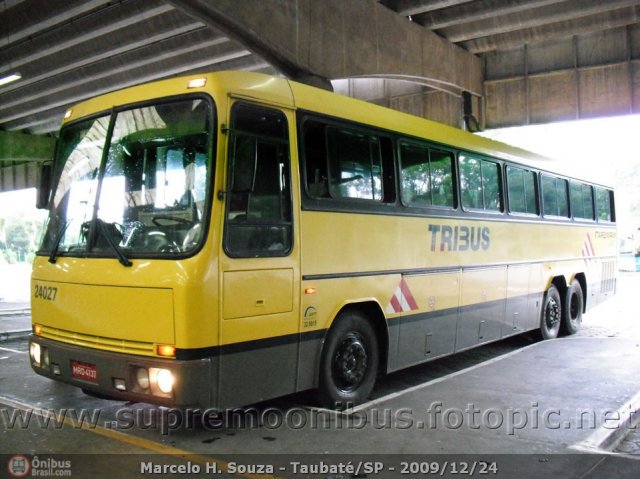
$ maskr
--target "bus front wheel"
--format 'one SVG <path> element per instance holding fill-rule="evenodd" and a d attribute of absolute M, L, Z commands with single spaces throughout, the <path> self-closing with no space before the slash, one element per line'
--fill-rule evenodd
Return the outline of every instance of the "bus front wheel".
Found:
<path fill-rule="evenodd" d="M 584 298 L 582 288 L 578 280 L 574 280 L 567 290 L 565 298 L 563 320 L 563 332 L 568 335 L 575 334 L 579 329 L 581 325 L 584 306 Z"/>
<path fill-rule="evenodd" d="M 562 305 L 560 295 L 557 289 L 554 285 L 551 285 L 544 296 L 543 305 L 541 314 L 540 329 L 541 335 L 543 339 L 552 339 L 557 337 L 561 326 L 562 310 Z"/>
<path fill-rule="evenodd" d="M 352 407 L 365 401 L 373 389 L 378 371 L 379 357 L 378 339 L 372 325 L 359 310 L 349 310 L 341 313 L 327 335 L 323 349 L 320 368 L 319 383 L 319 399 L 323 406 L 335 409 L 344 409 Z"/>

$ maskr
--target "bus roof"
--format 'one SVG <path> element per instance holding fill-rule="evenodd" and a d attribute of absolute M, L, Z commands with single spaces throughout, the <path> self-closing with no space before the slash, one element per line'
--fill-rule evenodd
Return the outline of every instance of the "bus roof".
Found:
<path fill-rule="evenodd" d="M 254 72 L 233 71 L 193 74 L 134 86 L 95 97 L 73 106 L 65 117 L 64 123 L 101 112 L 106 112 L 117 106 L 165 97 L 201 91 L 237 95 L 242 97 L 266 100 L 274 104 L 340 118 L 427 140 L 444 145 L 518 163 L 533 168 L 552 172 L 569 177 L 579 177 L 562 162 L 535 153 L 433 121 L 367 102 L 306 85 L 282 78 Z M 189 87 L 190 80 L 206 78 L 206 87 Z"/>

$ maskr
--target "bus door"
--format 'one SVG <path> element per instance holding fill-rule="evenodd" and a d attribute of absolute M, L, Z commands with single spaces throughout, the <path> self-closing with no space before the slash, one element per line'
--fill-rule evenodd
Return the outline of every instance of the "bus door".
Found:
<path fill-rule="evenodd" d="M 294 240 L 292 184 L 289 148 L 289 126 L 284 111 L 237 100 L 231 108 L 228 136 L 227 167 L 222 252 L 220 256 L 222 309 L 220 325 L 219 408 L 238 404 L 248 404 L 295 391 L 298 353 L 299 314 L 299 248 Z"/>

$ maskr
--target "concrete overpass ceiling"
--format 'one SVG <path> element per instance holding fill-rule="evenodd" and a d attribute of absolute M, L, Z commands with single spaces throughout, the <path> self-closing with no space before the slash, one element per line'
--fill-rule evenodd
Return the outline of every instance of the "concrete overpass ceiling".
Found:
<path fill-rule="evenodd" d="M 256 54 L 236 35 L 229 35 L 183 7 L 197 2 L 158 0 L 71 0 L 48 2 L 37 0 L 0 0 L 0 77 L 19 71 L 21 80 L 0 87 L 0 130 L 36 134 L 47 134 L 57 130 L 60 119 L 68 106 L 85 98 L 134 84 L 193 71 L 232 69 L 253 70 L 276 73 L 278 69 Z M 628 64 L 632 109 L 637 109 L 640 78 L 640 0 L 377 0 L 381 5 L 483 59 L 485 72 L 485 95 L 493 93 L 491 81 L 517 80 L 532 73 L 550 72 L 592 65 Z M 399 87 L 374 87 L 384 93 L 398 94 L 399 100 L 386 102 L 403 108 L 403 97 L 431 91 L 423 85 L 419 89 Z M 338 85 L 340 90 L 371 96 L 371 91 L 354 84 L 348 87 Z M 375 0 L 350 0 L 368 8 L 380 18 Z M 508 122 L 526 123 L 536 117 L 529 112 L 524 117 L 512 118 Z M 259 5 L 283 5 L 282 1 L 266 0 Z M 206 9 L 212 4 L 199 2 Z"/>
<path fill-rule="evenodd" d="M 519 47 L 525 44 L 532 44 L 620 27 L 638 25 L 640 0 L 432 0 L 380 0 L 384 5 L 435 32 L 448 40 L 461 46 L 472 53 L 479 54 Z"/>
<path fill-rule="evenodd" d="M 23 76 L 20 80 L 0 87 L 0 130 L 40 134 L 53 132 L 58 129 L 62 116 L 69 105 L 98 94 L 156 79 L 169 77 L 194 71 L 233 69 L 261 71 L 275 74 L 275 69 L 238 43 L 160 0 L 66 0 L 62 2 L 44 2 L 37 0 L 5 0 L 0 3 L 0 24 L 4 26 L 0 35 L 0 77 L 16 72 Z"/>
<path fill-rule="evenodd" d="M 379 0 L 382 4 L 481 58 L 484 66 L 483 118 L 486 128 L 494 128 L 640 113 L 640 0 Z"/>

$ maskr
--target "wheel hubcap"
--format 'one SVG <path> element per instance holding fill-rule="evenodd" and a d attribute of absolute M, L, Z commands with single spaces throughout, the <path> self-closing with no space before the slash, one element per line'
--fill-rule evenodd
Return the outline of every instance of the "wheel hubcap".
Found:
<path fill-rule="evenodd" d="M 338 346 L 335 353 L 332 366 L 333 374 L 336 385 L 343 391 L 351 391 L 357 388 L 363 382 L 367 369 L 367 355 L 366 348 L 362 339 L 358 333 L 349 333 Z"/>
<path fill-rule="evenodd" d="M 555 328 L 560 322 L 561 317 L 561 313 L 559 305 L 555 299 L 550 298 L 547 305 L 546 312 L 546 320 L 547 326 L 551 329 Z"/>

